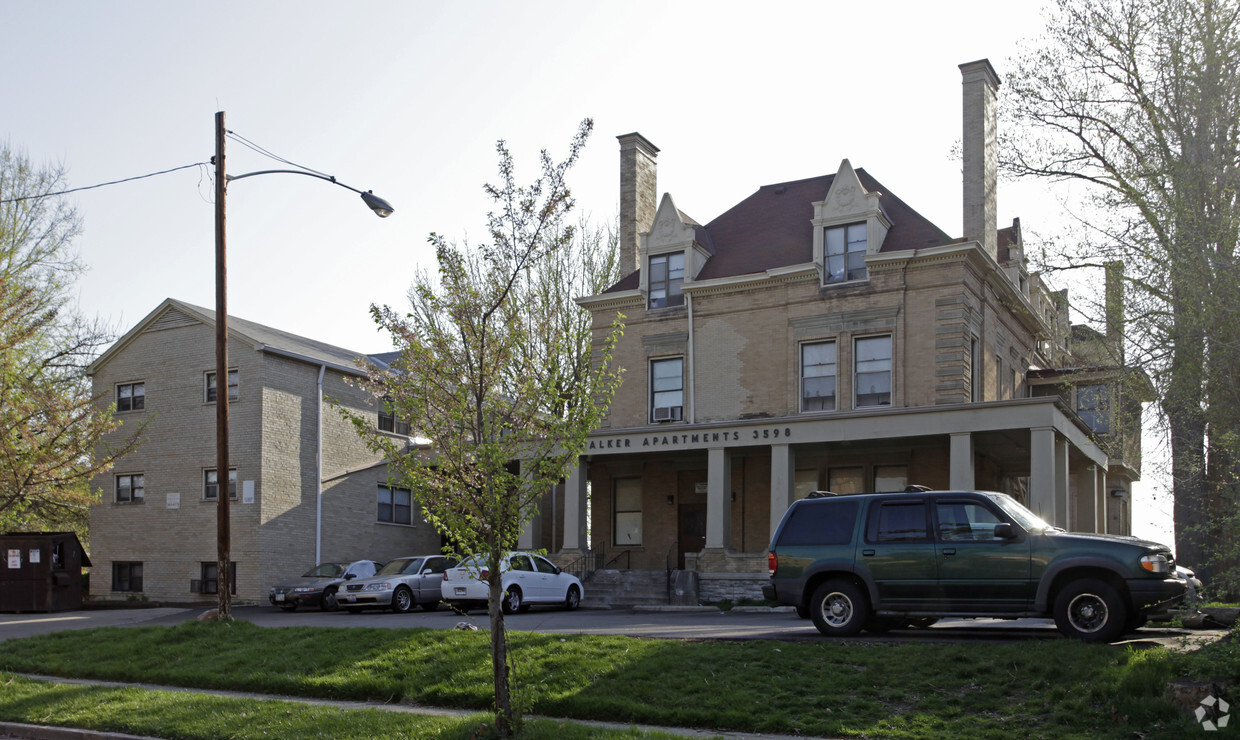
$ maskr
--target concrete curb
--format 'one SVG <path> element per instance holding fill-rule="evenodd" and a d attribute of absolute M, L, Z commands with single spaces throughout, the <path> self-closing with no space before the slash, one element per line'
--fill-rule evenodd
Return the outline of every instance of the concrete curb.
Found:
<path fill-rule="evenodd" d="M 0 738 L 14 738 L 18 740 L 162 740 L 157 738 L 110 732 L 6 722 L 0 722 Z"/>

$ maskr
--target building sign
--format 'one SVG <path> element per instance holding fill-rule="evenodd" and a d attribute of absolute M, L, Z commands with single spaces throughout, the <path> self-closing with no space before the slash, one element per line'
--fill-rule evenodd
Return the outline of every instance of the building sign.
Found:
<path fill-rule="evenodd" d="M 33 564 L 41 562 L 41 550 L 37 549 L 30 549 L 29 552 L 29 562 Z"/>
<path fill-rule="evenodd" d="M 21 569 L 21 549 L 9 549 L 7 552 L 8 569 Z"/>
<path fill-rule="evenodd" d="M 790 441 L 793 436 L 793 429 L 789 426 L 762 426 L 734 429 L 715 429 L 697 432 L 677 429 L 676 433 L 653 433 L 630 435 L 621 435 L 591 438 L 587 446 L 587 453 L 611 450 L 618 451 L 647 451 L 655 449 L 687 449 L 726 446 L 738 446 L 749 443 L 757 444 Z"/>

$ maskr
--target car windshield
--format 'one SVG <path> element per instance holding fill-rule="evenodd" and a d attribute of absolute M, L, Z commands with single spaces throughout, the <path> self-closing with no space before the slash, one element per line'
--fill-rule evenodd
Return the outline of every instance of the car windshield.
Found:
<path fill-rule="evenodd" d="M 343 573 L 345 566 L 339 563 L 324 563 L 317 566 L 305 574 L 301 577 L 309 577 L 332 578 L 337 577 Z"/>
<path fill-rule="evenodd" d="M 1027 531 L 1043 531 L 1054 528 L 1009 495 L 1000 493 L 988 492 L 984 494 L 993 501 Z"/>
<path fill-rule="evenodd" d="M 378 571 L 376 575 L 388 576 L 412 573 L 417 573 L 420 569 L 421 558 L 406 558 L 391 561 L 380 570 Z"/>

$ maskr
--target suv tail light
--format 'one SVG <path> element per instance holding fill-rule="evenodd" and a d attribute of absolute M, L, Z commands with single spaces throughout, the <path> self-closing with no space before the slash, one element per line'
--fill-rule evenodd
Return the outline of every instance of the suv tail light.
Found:
<path fill-rule="evenodd" d="M 770 577 L 774 577 L 778 566 L 778 559 L 775 552 L 768 552 L 768 569 Z"/>
<path fill-rule="evenodd" d="M 486 581 L 489 575 L 489 569 L 484 568 L 479 571 L 479 580 Z"/>

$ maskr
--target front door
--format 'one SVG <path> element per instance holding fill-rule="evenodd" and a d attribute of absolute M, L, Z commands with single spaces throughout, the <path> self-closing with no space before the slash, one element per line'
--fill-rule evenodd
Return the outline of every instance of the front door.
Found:
<path fill-rule="evenodd" d="M 1027 610 L 1035 595 L 1037 580 L 1031 577 L 1030 544 L 1027 533 L 1012 539 L 998 538 L 994 532 L 996 525 L 1007 520 L 998 512 L 978 501 L 941 497 L 936 502 L 938 579 L 948 608 L 953 611 L 1020 612 Z"/>
<path fill-rule="evenodd" d="M 678 510 L 678 560 L 677 567 L 683 570 L 685 566 L 685 553 L 697 553 L 703 550 L 705 545 L 707 505 L 703 504 L 680 504 Z"/>

